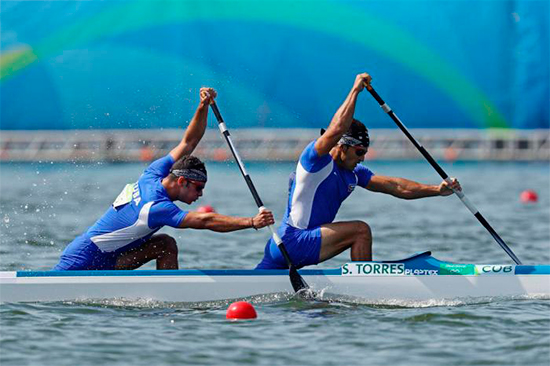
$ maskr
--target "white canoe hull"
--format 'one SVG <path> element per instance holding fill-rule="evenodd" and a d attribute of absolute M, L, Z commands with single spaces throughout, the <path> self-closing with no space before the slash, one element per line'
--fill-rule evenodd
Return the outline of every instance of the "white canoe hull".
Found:
<path fill-rule="evenodd" d="M 235 299 L 273 293 L 293 292 L 288 275 L 235 277 L 231 276 L 202 277 L 192 276 L 109 277 L 108 281 L 103 278 L 92 277 L 34 278 L 1 278 L 0 299 L 3 302 L 24 302 L 57 301 L 112 298 L 139 299 L 150 299 L 173 302 L 197 302 Z M 392 277 L 374 276 L 367 278 L 346 278 L 335 276 L 303 275 L 304 279 L 314 290 L 333 295 L 368 300 L 412 300 L 447 299 L 469 297 L 481 297 L 535 295 L 550 297 L 550 276 L 542 276 L 485 277 L 467 276 L 430 276 Z"/>
<path fill-rule="evenodd" d="M 195 302 L 228 300 L 275 293 L 293 293 L 287 270 L 254 271 L 250 270 L 213 270 L 137 271 L 11 272 L 0 272 L 0 302 L 13 302 L 67 301 L 72 300 L 121 298 L 130 299 L 149 299 L 172 302 Z M 537 296 L 550 299 L 550 266 L 482 266 L 449 264 L 455 269 L 459 268 L 464 274 L 453 273 L 439 269 L 437 273 L 426 274 L 441 263 L 426 252 L 402 261 L 390 262 L 363 262 L 372 269 L 373 264 L 385 265 L 388 270 L 384 273 L 352 273 L 344 268 L 325 270 L 300 270 L 301 275 L 315 291 L 332 296 L 351 298 L 365 301 L 451 299 L 455 298 Z M 398 268 L 407 268 L 409 262 L 416 272 L 401 273 Z M 423 262 L 431 263 L 432 267 L 425 266 L 426 270 L 420 269 Z"/>

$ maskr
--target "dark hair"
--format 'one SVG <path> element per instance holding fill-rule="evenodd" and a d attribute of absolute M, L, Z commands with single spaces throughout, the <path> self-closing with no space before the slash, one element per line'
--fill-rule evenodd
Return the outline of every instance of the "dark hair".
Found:
<path fill-rule="evenodd" d="M 361 145 L 368 148 L 370 144 L 370 140 L 368 130 L 364 124 L 360 121 L 354 118 L 348 130 L 345 135 L 349 136 L 361 141 Z"/>
<path fill-rule="evenodd" d="M 368 148 L 370 144 L 370 140 L 368 130 L 364 124 L 360 121 L 354 118 L 350 126 L 344 135 L 344 136 L 349 136 L 361 141 L 361 145 L 362 145 Z M 327 131 L 321 127 L 320 131 L 320 135 L 322 135 Z M 342 143 L 341 141 L 338 143 Z"/>
<path fill-rule="evenodd" d="M 367 130 L 366 126 L 360 121 L 354 118 L 346 134 L 348 134 L 352 136 L 356 135 L 359 132 Z"/>
<path fill-rule="evenodd" d="M 172 166 L 170 172 L 172 173 L 169 175 L 173 178 L 177 177 L 172 171 L 176 170 L 191 169 L 195 169 L 200 171 L 206 175 L 207 173 L 204 163 L 198 158 L 192 155 L 185 155 L 176 161 Z"/>

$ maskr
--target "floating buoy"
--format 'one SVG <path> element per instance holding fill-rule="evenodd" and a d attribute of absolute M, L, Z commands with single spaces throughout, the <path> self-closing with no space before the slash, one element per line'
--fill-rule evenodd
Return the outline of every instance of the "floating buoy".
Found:
<path fill-rule="evenodd" d="M 205 205 L 198 207 L 197 212 L 204 213 L 209 213 L 216 212 L 214 208 L 210 205 Z"/>
<path fill-rule="evenodd" d="M 226 315 L 226 319 L 253 319 L 257 318 L 257 314 L 255 309 L 252 304 L 245 301 L 240 301 L 231 304 L 227 310 Z"/>
<path fill-rule="evenodd" d="M 522 203 L 535 203 L 538 201 L 538 197 L 537 193 L 533 190 L 526 190 L 522 192 L 520 196 L 520 199 Z"/>

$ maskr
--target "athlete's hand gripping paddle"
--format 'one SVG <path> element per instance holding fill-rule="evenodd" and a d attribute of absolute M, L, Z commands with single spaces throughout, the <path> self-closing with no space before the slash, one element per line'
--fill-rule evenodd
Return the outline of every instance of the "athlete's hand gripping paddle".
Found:
<path fill-rule="evenodd" d="M 222 134 L 227 142 L 232 153 L 239 166 L 241 172 L 252 195 L 260 211 L 264 210 L 265 208 L 257 192 L 249 175 L 246 170 L 242 161 L 230 137 L 230 134 L 215 102 L 212 102 L 210 105 L 217 119 L 219 128 Z M 272 234 L 273 239 L 284 257 L 289 267 L 289 273 L 292 286 L 295 291 L 298 292 L 302 290 L 308 290 L 309 286 L 301 276 L 292 262 L 286 249 L 284 244 L 279 236 L 273 226 L 269 225 L 269 228 Z"/>
<path fill-rule="evenodd" d="M 382 99 L 369 83 L 366 88 L 383 109 L 392 119 L 412 143 L 445 181 L 449 184 L 451 184 L 451 180 L 446 173 L 427 151 L 411 134 L 405 126 L 387 104 Z M 499 235 L 495 231 L 476 208 L 469 200 L 461 190 L 453 190 L 462 202 L 485 228 L 508 255 L 513 259 L 516 264 L 521 264 L 521 262 Z"/>

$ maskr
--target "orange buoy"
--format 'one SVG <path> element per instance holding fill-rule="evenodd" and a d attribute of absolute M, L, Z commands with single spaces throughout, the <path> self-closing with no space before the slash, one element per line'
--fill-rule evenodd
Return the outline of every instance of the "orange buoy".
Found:
<path fill-rule="evenodd" d="M 209 213 L 216 212 L 214 208 L 210 205 L 205 205 L 198 207 L 197 212 L 204 213 Z"/>
<path fill-rule="evenodd" d="M 257 318 L 257 314 L 255 309 L 252 304 L 245 301 L 238 301 L 240 302 L 235 302 L 231 304 L 227 310 L 226 315 L 226 319 L 253 319 Z"/>
<path fill-rule="evenodd" d="M 538 197 L 537 193 L 533 190 L 524 190 L 520 195 L 520 199 L 522 203 L 527 203 L 525 204 L 531 203 L 535 203 L 538 201 Z"/>

